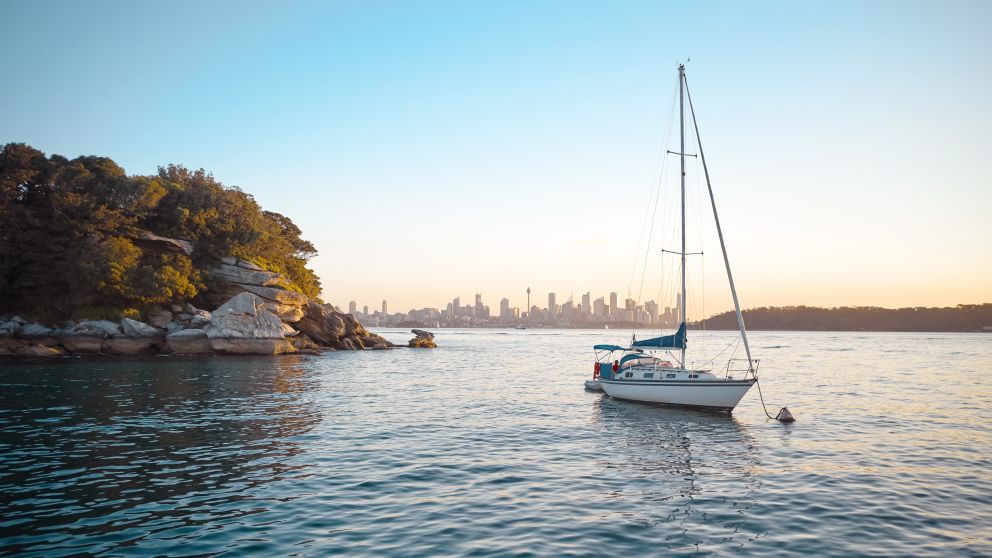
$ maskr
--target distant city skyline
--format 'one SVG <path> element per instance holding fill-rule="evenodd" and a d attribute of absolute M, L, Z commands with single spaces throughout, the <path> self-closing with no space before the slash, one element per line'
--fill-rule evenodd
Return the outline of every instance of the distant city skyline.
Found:
<path fill-rule="evenodd" d="M 531 304 L 545 305 L 548 291 L 560 302 L 589 291 L 653 300 L 671 278 L 651 268 L 643 281 L 637 261 L 666 264 L 657 249 L 669 247 L 670 215 L 660 215 L 650 253 L 638 247 L 661 156 L 671 144 L 666 134 L 677 63 L 688 58 L 687 73 L 743 306 L 944 306 L 992 301 L 992 136 L 991 1 L 657 2 L 298 2 L 0 2 L 0 38 L 7 76 L 32 76 L 29 83 L 0 91 L 0 143 L 25 142 L 49 154 L 107 156 L 133 174 L 150 174 L 170 162 L 209 171 L 224 184 L 243 188 L 266 209 L 289 216 L 320 253 L 310 264 L 321 279 L 325 300 L 346 307 L 350 299 L 374 309 L 446 304 L 456 292 L 466 300 L 481 291 L 496 309 L 502 296 L 523 309 L 523 288 L 533 287 Z M 710 226 L 692 225 L 693 250 L 707 253 L 691 263 L 690 313 L 711 314 L 731 308 Z M 691 215 L 705 214 L 695 158 L 689 164 Z"/>

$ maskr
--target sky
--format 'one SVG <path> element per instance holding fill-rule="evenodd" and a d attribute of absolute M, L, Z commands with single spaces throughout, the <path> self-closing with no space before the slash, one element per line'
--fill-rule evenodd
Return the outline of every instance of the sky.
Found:
<path fill-rule="evenodd" d="M 677 122 L 670 133 L 677 63 L 684 62 L 742 306 L 805 305 L 948 306 L 992 301 L 992 35 L 992 2 L 399 2 L 72 2 L 8 0 L 0 4 L 0 46 L 5 54 L 0 103 L 0 142 L 25 142 L 49 154 L 109 156 L 132 174 L 150 174 L 170 162 L 210 170 L 219 181 L 251 193 L 264 208 L 288 215 L 320 251 L 310 265 L 322 279 L 325 300 L 397 311 L 471 300 L 477 292 L 494 309 L 503 297 L 524 308 L 528 285 L 540 307 L 553 290 L 559 303 L 586 293 L 672 301 L 674 262 L 659 250 L 677 248 L 677 158 L 658 154 L 678 148 Z M 691 316 L 701 317 L 731 307 L 697 157 L 688 161 L 689 250 L 705 253 L 689 259 Z M 666 188 L 654 213 L 654 190 L 660 183 Z M 651 246 L 646 243 L 650 215 L 655 215 Z"/>

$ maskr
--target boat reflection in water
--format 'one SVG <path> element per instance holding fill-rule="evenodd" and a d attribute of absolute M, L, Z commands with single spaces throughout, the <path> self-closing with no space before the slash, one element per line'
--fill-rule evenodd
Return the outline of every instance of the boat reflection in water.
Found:
<path fill-rule="evenodd" d="M 601 485 L 609 498 L 616 499 L 621 507 L 630 506 L 624 514 L 628 519 L 658 531 L 658 542 L 673 551 L 726 549 L 742 546 L 762 535 L 757 522 L 749 520 L 748 511 L 757 504 L 756 494 L 761 486 L 759 452 L 751 435 L 732 415 L 690 409 L 663 407 L 614 399 L 604 396 L 594 404 L 593 411 L 602 428 L 603 456 L 599 464 L 603 472 Z"/>

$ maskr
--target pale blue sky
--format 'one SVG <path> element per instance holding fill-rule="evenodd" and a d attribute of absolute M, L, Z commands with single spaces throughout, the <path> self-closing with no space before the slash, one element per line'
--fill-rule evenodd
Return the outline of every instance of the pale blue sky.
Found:
<path fill-rule="evenodd" d="M 48 153 L 109 155 L 131 173 L 148 174 L 167 162 L 209 169 L 220 181 L 250 191 L 264 207 L 289 215 L 322 253 L 313 263 L 329 300 L 344 307 L 351 298 L 375 308 L 386 297 L 392 310 L 442 305 L 458 294 L 466 301 L 478 290 L 493 308 L 503 295 L 521 307 L 528 283 L 542 306 L 553 289 L 561 302 L 591 289 L 595 296 L 629 288 L 643 212 L 671 103 L 676 61 L 692 57 L 687 69 L 744 306 L 795 304 L 945 305 L 992 301 L 992 2 L 694 2 L 6 2 L 0 4 L 0 33 L 5 77 L 0 94 L 0 142 L 26 142 Z M 717 290 L 719 260 L 697 270 Z M 723 308 L 726 299 L 708 298 L 706 314 Z M 709 256 L 718 250 L 711 240 L 701 240 Z"/>

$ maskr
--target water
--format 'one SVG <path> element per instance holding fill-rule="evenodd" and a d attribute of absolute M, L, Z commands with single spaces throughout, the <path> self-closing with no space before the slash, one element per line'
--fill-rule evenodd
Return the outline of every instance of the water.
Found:
<path fill-rule="evenodd" d="M 753 389 L 732 416 L 619 402 L 581 389 L 581 382 L 591 375 L 592 343 L 620 341 L 618 331 L 440 330 L 438 350 L 338 353 L 317 357 L 101 360 L 0 364 L 0 555 L 39 556 L 322 556 L 336 554 L 390 556 L 467 555 L 565 556 L 689 554 L 707 556 L 992 556 L 992 335 L 754 332 L 752 345 L 762 359 L 762 387 L 771 404 L 788 403 L 799 421 L 789 426 L 766 420 Z M 715 353 L 731 339 L 724 333 L 695 334 L 692 345 Z M 386 337 L 398 341 L 410 335 L 387 331 Z"/>

